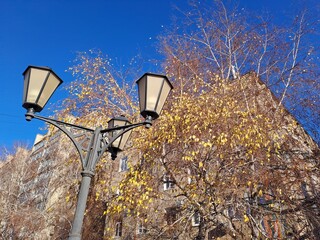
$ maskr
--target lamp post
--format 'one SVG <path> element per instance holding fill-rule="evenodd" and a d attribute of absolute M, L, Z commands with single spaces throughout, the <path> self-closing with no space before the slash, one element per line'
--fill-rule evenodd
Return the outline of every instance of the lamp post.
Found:
<path fill-rule="evenodd" d="M 163 75 L 146 73 L 137 81 L 141 114 L 145 119 L 143 122 L 132 124 L 124 117 L 120 117 L 112 118 L 108 123 L 108 128 L 103 129 L 100 125 L 94 129 L 68 123 L 50 118 L 40 116 L 35 113 L 42 110 L 50 98 L 62 81 L 50 68 L 46 67 L 29 66 L 23 73 L 24 80 L 23 107 L 27 109 L 25 116 L 27 121 L 31 121 L 34 118 L 48 123 L 53 125 L 65 133 L 73 143 L 79 154 L 82 166 L 82 176 L 74 218 L 71 231 L 69 235 L 69 240 L 77 240 L 81 239 L 82 226 L 91 180 L 95 173 L 95 167 L 105 151 L 111 152 L 112 160 L 116 158 L 118 152 L 123 149 L 133 129 L 140 126 L 151 127 L 152 121 L 158 118 L 164 104 L 172 88 L 173 88 L 167 77 Z M 88 141 L 84 141 L 80 136 L 85 136 Z M 82 134 L 75 134 L 75 131 L 82 132 Z"/>

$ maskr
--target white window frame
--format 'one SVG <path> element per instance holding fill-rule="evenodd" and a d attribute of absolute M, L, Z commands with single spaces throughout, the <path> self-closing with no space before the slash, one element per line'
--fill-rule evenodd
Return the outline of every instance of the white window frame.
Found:
<path fill-rule="evenodd" d="M 121 193 L 119 188 L 117 188 L 116 190 L 116 194 L 118 197 Z"/>
<path fill-rule="evenodd" d="M 192 226 L 197 227 L 199 226 L 201 221 L 201 217 L 199 211 L 195 211 L 193 215 L 192 216 Z"/>
<path fill-rule="evenodd" d="M 119 222 L 116 222 L 115 228 L 116 232 L 115 233 L 115 237 L 121 237 L 122 235 L 122 221 L 117 221 Z"/>
<path fill-rule="evenodd" d="M 147 229 L 143 223 L 142 221 L 139 221 L 137 230 L 137 234 L 142 235 L 147 233 Z"/>
<path fill-rule="evenodd" d="M 192 179 L 191 174 L 192 173 L 190 168 L 188 168 L 187 171 L 188 176 L 187 179 L 188 184 L 191 184 L 192 183 Z"/>
<path fill-rule="evenodd" d="M 163 189 L 166 190 L 173 189 L 175 184 L 174 183 L 174 182 L 170 176 L 166 174 L 165 174 L 163 178 Z"/>
<path fill-rule="evenodd" d="M 119 162 L 119 172 L 123 172 L 128 171 L 128 157 L 126 156 L 122 158 L 121 158 Z"/>

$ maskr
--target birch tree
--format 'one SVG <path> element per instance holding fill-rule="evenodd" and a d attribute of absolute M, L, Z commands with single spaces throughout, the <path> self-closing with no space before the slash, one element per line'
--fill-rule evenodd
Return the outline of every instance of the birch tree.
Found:
<path fill-rule="evenodd" d="M 310 55 L 314 48 L 302 44 L 307 29 L 305 12 L 298 17 L 293 25 L 295 30 L 289 36 L 289 30 L 273 26 L 267 20 L 247 21 L 245 11 L 229 11 L 222 2 L 214 2 L 213 6 L 194 5 L 192 10 L 184 14 L 185 19 L 161 37 L 162 50 L 166 58 L 163 65 L 169 78 L 174 81 L 174 95 L 159 121 L 155 124 L 153 132 L 142 132 L 136 143 L 143 155 L 138 165 L 134 166 L 119 185 L 121 194 L 108 206 L 107 215 L 128 215 L 136 222 L 142 219 L 148 227 L 147 239 L 202 239 L 206 236 L 213 238 L 228 236 L 235 239 L 262 238 L 267 239 L 274 238 L 283 239 L 304 237 L 317 240 L 319 232 L 319 219 L 317 213 L 319 209 L 319 149 L 317 145 L 303 130 L 301 126 L 282 105 L 290 106 L 299 95 L 293 95 L 293 89 L 303 82 L 310 96 L 314 93 L 312 88 L 319 86 L 318 78 L 313 79 L 318 69 L 312 69 L 312 59 Z M 164 221 L 166 214 L 164 209 L 171 206 L 177 210 L 173 221 Z M 190 224 L 192 217 L 198 213 L 201 219 L 197 231 Z M 175 187 L 169 191 L 163 191 L 163 185 L 167 182 Z"/>

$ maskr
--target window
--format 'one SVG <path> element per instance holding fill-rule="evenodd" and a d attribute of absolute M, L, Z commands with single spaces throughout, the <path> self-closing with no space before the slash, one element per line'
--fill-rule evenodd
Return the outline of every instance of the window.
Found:
<path fill-rule="evenodd" d="M 141 220 L 138 225 L 137 234 L 143 234 L 147 233 L 147 230 L 145 226 Z"/>
<path fill-rule="evenodd" d="M 310 190 L 311 190 L 309 186 L 308 186 L 306 182 L 302 182 L 304 183 L 301 183 L 301 187 L 302 193 L 306 199 L 310 199 L 310 198 L 312 194 Z"/>
<path fill-rule="evenodd" d="M 61 132 L 57 132 L 53 134 L 52 134 L 50 138 L 49 137 L 49 142 L 51 142 L 56 139 L 61 135 Z"/>
<path fill-rule="evenodd" d="M 116 223 L 116 225 L 115 230 L 116 228 L 115 236 L 117 237 L 121 237 L 122 235 L 122 221 L 120 221 Z"/>
<path fill-rule="evenodd" d="M 199 226 L 200 224 L 200 218 L 201 220 L 200 215 L 199 211 L 195 211 L 192 217 L 192 226 Z"/>
<path fill-rule="evenodd" d="M 41 142 L 36 143 L 33 148 L 33 152 L 34 152 L 43 147 L 44 145 L 44 141 L 39 141 Z"/>
<path fill-rule="evenodd" d="M 177 207 L 172 207 L 164 209 L 166 210 L 166 214 L 165 216 L 167 224 L 167 225 L 171 225 L 175 223 L 177 219 L 177 215 L 178 211 Z"/>
<path fill-rule="evenodd" d="M 174 188 L 174 180 L 168 175 L 164 175 L 163 180 L 164 191 L 165 190 L 166 190 Z"/>
<path fill-rule="evenodd" d="M 44 155 L 44 151 L 40 151 L 36 153 L 31 155 L 31 161 L 33 161 L 37 160 L 43 156 Z"/>
<path fill-rule="evenodd" d="M 283 235 L 284 237 L 283 228 L 284 230 L 283 225 L 279 220 L 276 215 L 270 215 L 266 216 L 263 216 L 262 220 L 260 222 L 262 229 L 264 233 L 268 238 L 269 239 L 281 239 Z"/>
<path fill-rule="evenodd" d="M 116 195 L 119 196 L 120 194 L 121 193 L 119 188 L 117 188 L 116 191 Z"/>
<path fill-rule="evenodd" d="M 223 211 L 224 214 L 228 217 L 232 219 L 232 218 L 236 218 L 234 209 L 232 205 L 230 204 L 229 203 Z"/>
<path fill-rule="evenodd" d="M 128 169 L 128 157 L 126 156 L 122 158 L 121 157 L 120 162 L 119 171 L 121 172 L 129 170 Z"/>
<path fill-rule="evenodd" d="M 191 178 L 192 173 L 190 168 L 187 169 L 188 179 L 187 177 L 188 184 L 191 184 L 192 182 L 192 176 Z"/>

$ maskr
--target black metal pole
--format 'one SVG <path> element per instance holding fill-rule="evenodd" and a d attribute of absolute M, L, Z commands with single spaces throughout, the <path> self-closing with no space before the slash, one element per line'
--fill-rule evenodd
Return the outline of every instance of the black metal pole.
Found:
<path fill-rule="evenodd" d="M 90 187 L 91 180 L 94 175 L 94 169 L 96 164 L 99 159 L 99 154 L 101 138 L 101 126 L 95 129 L 90 146 L 90 151 L 87 156 L 87 159 L 83 168 L 84 168 L 81 174 L 82 178 L 80 185 L 80 189 L 78 195 L 78 199 L 71 231 L 69 236 L 69 240 L 81 240 L 82 230 L 83 221 L 86 208 L 86 205 Z"/>
<path fill-rule="evenodd" d="M 93 173 L 83 171 L 81 174 L 82 174 L 82 178 L 79 192 L 78 197 L 77 204 L 71 231 L 69 236 L 69 240 L 80 240 L 81 238 L 83 221 L 86 208 L 86 204 L 89 192 L 91 180 L 94 175 Z"/>

